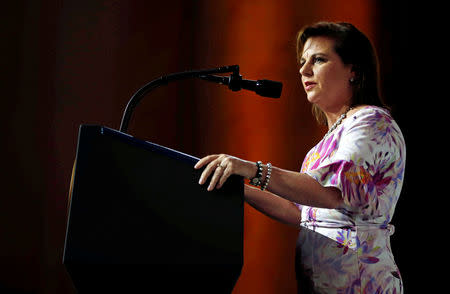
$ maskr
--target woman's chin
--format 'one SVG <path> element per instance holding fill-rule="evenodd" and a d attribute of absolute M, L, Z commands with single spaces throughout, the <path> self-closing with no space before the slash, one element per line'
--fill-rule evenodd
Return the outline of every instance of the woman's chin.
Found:
<path fill-rule="evenodd" d="M 312 103 L 313 104 L 317 104 L 318 101 L 317 96 L 309 94 L 309 96 L 307 93 L 307 98 L 308 102 Z"/>

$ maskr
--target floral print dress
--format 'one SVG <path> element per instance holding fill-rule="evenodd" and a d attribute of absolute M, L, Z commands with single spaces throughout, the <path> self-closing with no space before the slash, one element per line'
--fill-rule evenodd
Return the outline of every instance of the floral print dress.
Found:
<path fill-rule="evenodd" d="M 309 151 L 302 165 L 301 172 L 307 174 L 326 187 L 336 187 L 342 192 L 343 203 L 338 209 L 326 209 L 297 205 L 301 211 L 301 227 L 297 244 L 296 265 L 299 293 L 403 293 L 401 277 L 390 248 L 390 236 L 394 231 L 394 227 L 390 224 L 401 189 L 403 181 L 406 154 L 404 138 L 397 124 L 385 109 L 373 106 L 367 106 L 350 115 L 330 134 L 324 138 L 313 148 Z"/>

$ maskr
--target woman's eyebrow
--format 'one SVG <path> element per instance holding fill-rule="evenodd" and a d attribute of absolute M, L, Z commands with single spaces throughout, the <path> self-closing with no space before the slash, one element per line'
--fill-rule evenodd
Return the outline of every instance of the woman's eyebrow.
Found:
<path fill-rule="evenodd" d="M 317 53 L 312 54 L 312 57 L 316 57 L 320 55 L 321 56 L 325 57 L 329 56 L 325 53 L 321 52 L 317 52 Z"/>
<path fill-rule="evenodd" d="M 325 53 L 321 52 L 318 52 L 311 55 L 312 58 L 316 57 L 320 55 L 321 56 L 325 57 L 329 56 Z M 305 59 L 303 55 L 300 59 L 300 61 L 304 61 Z"/>

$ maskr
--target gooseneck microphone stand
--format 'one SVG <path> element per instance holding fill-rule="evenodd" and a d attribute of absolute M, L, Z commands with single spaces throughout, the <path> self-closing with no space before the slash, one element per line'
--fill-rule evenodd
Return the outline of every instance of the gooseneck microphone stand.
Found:
<path fill-rule="evenodd" d="M 135 108 L 145 95 L 151 91 L 162 85 L 166 85 L 170 82 L 190 78 L 201 78 L 208 79 L 207 76 L 212 74 L 223 73 L 232 73 L 232 76 L 240 77 L 239 72 L 239 65 L 232 65 L 212 69 L 196 70 L 175 73 L 164 76 L 151 81 L 135 92 L 129 101 L 124 111 L 120 126 L 120 132 L 126 133 L 127 131 L 130 119 Z"/>
<path fill-rule="evenodd" d="M 175 73 L 155 79 L 142 87 L 132 96 L 125 109 L 120 126 L 120 132 L 127 132 L 129 122 L 134 109 L 144 96 L 154 89 L 162 85 L 165 85 L 173 81 L 190 78 L 198 78 L 228 86 L 229 89 L 233 91 L 238 91 L 242 89 L 250 90 L 263 97 L 278 98 L 280 97 L 282 89 L 282 83 L 280 82 L 268 80 L 245 80 L 239 73 L 239 65 L 232 65 L 212 69 L 196 70 Z M 231 76 L 215 76 L 216 73 L 231 73 Z"/>

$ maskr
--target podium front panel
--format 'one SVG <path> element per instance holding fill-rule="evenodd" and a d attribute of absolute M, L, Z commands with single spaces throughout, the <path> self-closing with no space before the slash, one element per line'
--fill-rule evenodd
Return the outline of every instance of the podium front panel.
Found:
<path fill-rule="evenodd" d="M 229 286 L 235 283 L 241 271 L 243 260 L 243 177 L 232 176 L 221 189 L 208 192 L 205 185 L 198 184 L 201 171 L 193 168 L 198 158 L 148 142 L 140 140 L 123 133 L 101 126 L 82 125 L 80 129 L 73 186 L 70 204 L 63 261 L 78 289 L 85 287 L 104 289 L 108 280 L 116 291 L 118 286 L 129 287 L 131 283 L 145 285 L 156 285 L 166 279 L 184 280 L 185 285 L 195 279 L 206 279 Z M 229 275 L 225 280 L 217 275 Z M 87 279 L 89 286 L 85 286 Z"/>

